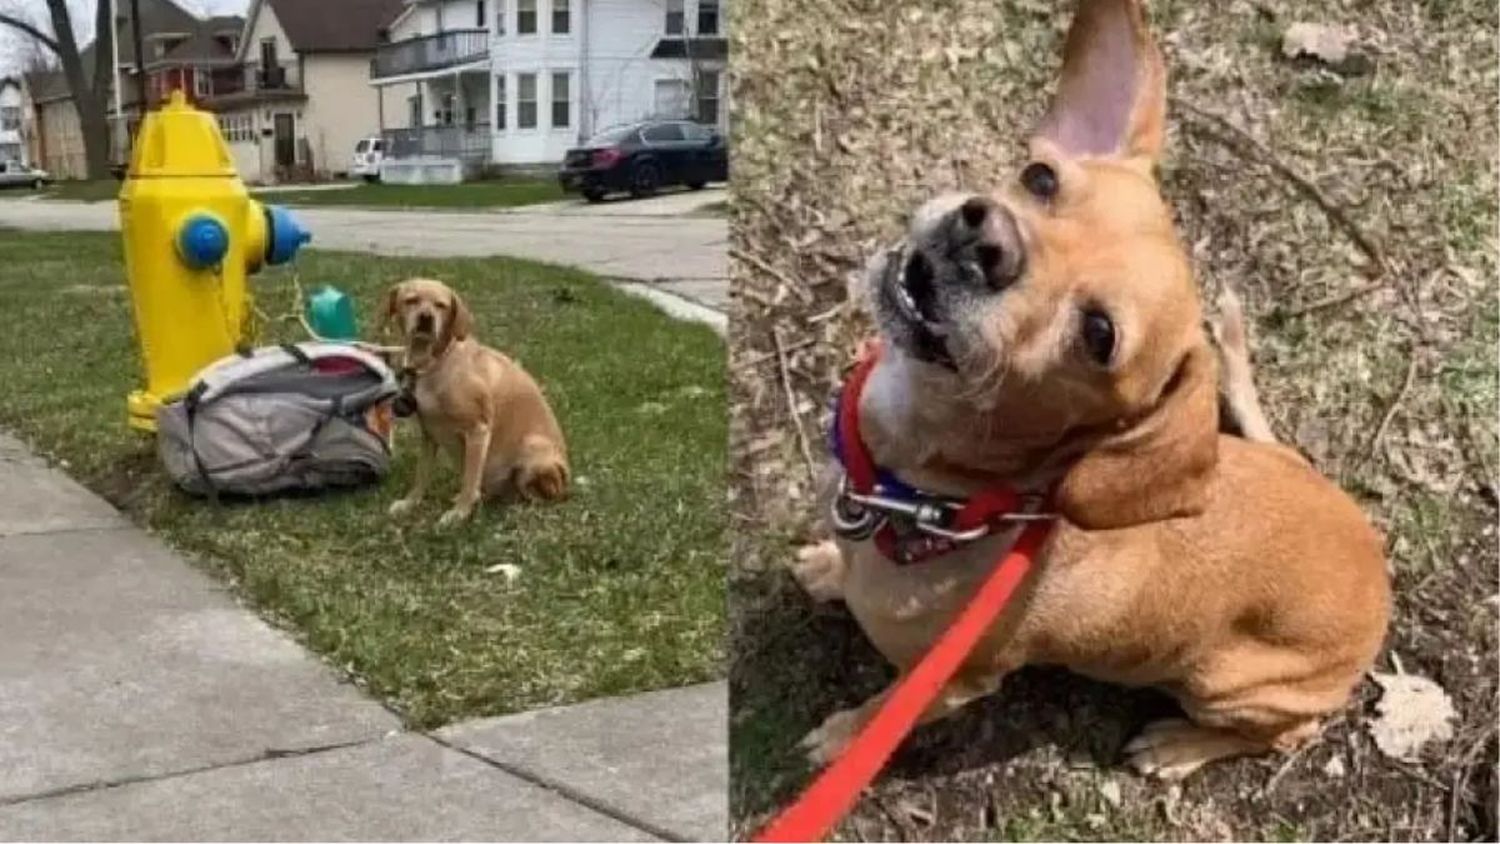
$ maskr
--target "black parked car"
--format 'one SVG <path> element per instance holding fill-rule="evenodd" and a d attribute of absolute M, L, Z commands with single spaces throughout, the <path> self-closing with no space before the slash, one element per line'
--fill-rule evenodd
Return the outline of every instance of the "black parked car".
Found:
<path fill-rule="evenodd" d="M 584 146 L 567 151 L 558 179 L 564 191 L 581 193 L 589 202 L 597 202 L 611 192 L 627 192 L 636 197 L 649 196 L 662 187 L 680 185 L 696 190 L 711 182 L 728 181 L 728 148 L 723 136 L 713 127 L 687 121 L 647 121 L 606 130 L 593 137 Z"/>

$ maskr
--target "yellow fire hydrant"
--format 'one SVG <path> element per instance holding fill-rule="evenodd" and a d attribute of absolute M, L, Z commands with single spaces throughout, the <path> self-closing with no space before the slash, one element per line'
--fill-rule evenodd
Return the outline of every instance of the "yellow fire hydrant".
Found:
<path fill-rule="evenodd" d="M 264 265 L 288 262 L 311 236 L 283 209 L 254 201 L 237 174 L 213 114 L 190 107 L 179 90 L 162 109 L 148 114 L 140 128 L 119 202 L 126 271 L 146 379 L 145 389 L 133 391 L 127 399 L 130 426 L 154 432 L 157 407 L 185 390 L 194 375 L 207 365 L 235 351 L 244 341 L 251 307 L 247 279 Z"/>

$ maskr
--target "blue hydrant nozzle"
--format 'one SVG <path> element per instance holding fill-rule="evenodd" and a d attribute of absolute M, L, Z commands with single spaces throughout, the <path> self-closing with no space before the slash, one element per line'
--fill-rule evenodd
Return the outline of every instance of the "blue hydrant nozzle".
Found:
<path fill-rule="evenodd" d="M 302 227 L 291 213 L 281 206 L 267 205 L 265 209 L 267 225 L 266 252 L 265 259 L 270 265 L 279 265 L 291 260 L 302 246 L 312 240 L 311 232 Z"/>
<path fill-rule="evenodd" d="M 178 231 L 177 242 L 178 253 L 185 264 L 194 269 L 203 269 L 220 265 L 227 253 L 229 246 L 229 233 L 224 224 L 216 217 L 206 212 L 195 212 L 185 219 Z"/>

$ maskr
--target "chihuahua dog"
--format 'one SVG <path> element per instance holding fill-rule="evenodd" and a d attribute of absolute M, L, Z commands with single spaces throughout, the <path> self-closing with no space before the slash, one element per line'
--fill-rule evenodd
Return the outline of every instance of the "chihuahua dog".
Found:
<path fill-rule="evenodd" d="M 1316 735 L 1322 718 L 1343 706 L 1382 645 L 1391 601 L 1381 539 L 1355 502 L 1290 449 L 1274 442 L 1256 401 L 1238 308 L 1232 306 L 1220 326 L 1227 401 L 1243 436 L 1219 433 L 1219 358 L 1203 328 L 1198 291 L 1153 173 L 1163 145 L 1166 95 L 1163 63 L 1136 0 L 1083 0 L 1068 34 L 1056 98 L 1030 142 L 1030 159 L 1012 183 L 990 195 L 943 197 L 919 209 L 901 246 L 872 260 L 864 285 L 881 341 L 857 404 L 857 431 L 874 462 L 903 483 L 943 499 L 963 499 L 996 487 L 1032 494 L 1055 519 L 1029 578 L 923 718 L 930 722 L 995 689 L 1006 674 L 1028 664 L 1054 664 L 1103 681 L 1161 688 L 1178 700 L 1186 717 L 1154 722 L 1124 748 L 1128 763 L 1143 774 L 1175 780 L 1218 758 L 1294 748 Z M 1020 532 L 1014 524 L 921 561 L 898 563 L 868 538 L 846 535 L 802 549 L 792 571 L 816 599 L 843 599 L 873 644 L 902 671 L 911 668 L 952 621 Z M 884 693 L 857 708 L 834 713 L 802 743 L 817 765 L 833 759 L 881 705 Z"/>
<path fill-rule="evenodd" d="M 410 512 L 422 501 L 430 482 L 432 465 L 440 448 L 452 454 L 462 467 L 461 486 L 452 506 L 439 520 L 446 527 L 469 517 L 482 497 L 500 497 L 514 492 L 529 500 L 555 500 L 565 497 L 569 472 L 563 435 L 551 409 L 534 379 L 513 360 L 473 339 L 473 316 L 461 298 L 441 281 L 412 279 L 394 285 L 387 296 L 386 319 L 398 324 L 405 346 L 405 370 L 423 438 L 413 486 L 405 497 L 391 504 L 390 515 L 398 517 Z"/>

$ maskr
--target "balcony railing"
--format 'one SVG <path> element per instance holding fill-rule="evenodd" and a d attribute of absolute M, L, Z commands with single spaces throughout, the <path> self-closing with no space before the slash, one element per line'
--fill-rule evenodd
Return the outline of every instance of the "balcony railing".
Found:
<path fill-rule="evenodd" d="M 421 157 L 456 158 L 466 161 L 483 161 L 489 157 L 491 150 L 491 136 L 489 123 L 478 123 L 470 125 L 445 125 L 400 129 L 387 129 L 382 132 L 383 145 L 385 157 L 395 159 Z"/>
<path fill-rule="evenodd" d="M 371 65 L 371 77 L 375 79 L 431 71 L 485 58 L 488 53 L 488 32 L 481 29 L 465 29 L 408 39 L 379 47 Z"/>
<path fill-rule="evenodd" d="M 293 92 L 299 90 L 296 66 L 288 63 L 265 67 L 257 63 L 248 63 L 243 66 L 226 72 L 216 71 L 213 76 L 212 96 L 219 97 L 235 94 L 270 92 Z"/>

